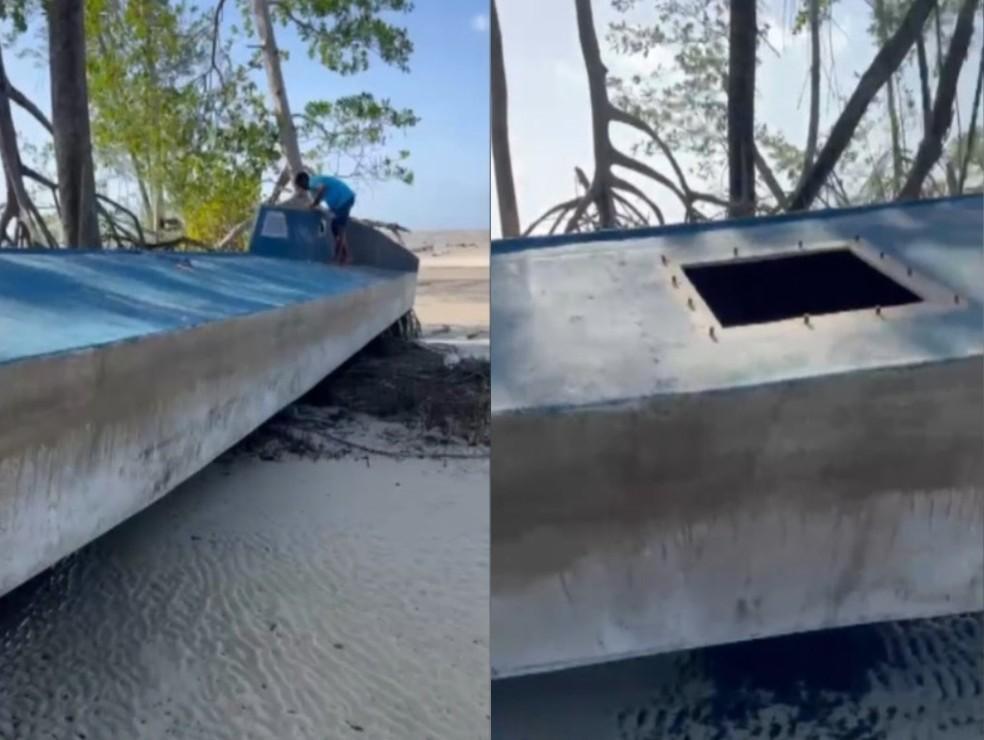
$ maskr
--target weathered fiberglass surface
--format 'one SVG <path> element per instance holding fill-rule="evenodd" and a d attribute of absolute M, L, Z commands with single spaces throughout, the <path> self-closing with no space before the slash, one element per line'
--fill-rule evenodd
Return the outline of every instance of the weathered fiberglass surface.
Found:
<path fill-rule="evenodd" d="M 982 301 L 984 297 L 984 211 L 980 195 L 752 220 L 580 235 L 495 241 L 492 259 L 492 413 L 608 404 L 667 393 L 699 392 L 869 369 L 965 358 L 982 354 Z M 696 260 L 725 259 L 737 249 L 744 258 L 795 250 L 798 244 L 858 241 L 883 252 L 959 298 L 959 304 L 943 310 L 875 314 L 871 311 L 817 318 L 810 326 L 788 321 L 754 331 L 711 339 L 699 330 L 670 285 L 667 268 Z"/>

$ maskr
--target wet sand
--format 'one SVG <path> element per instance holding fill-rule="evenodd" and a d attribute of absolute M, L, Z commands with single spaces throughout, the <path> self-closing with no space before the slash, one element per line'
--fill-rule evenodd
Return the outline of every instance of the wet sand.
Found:
<path fill-rule="evenodd" d="M 838 740 L 978 740 L 984 736 L 984 617 L 977 615 L 863 626 L 677 653 L 498 682 L 493 685 L 493 738 L 500 740 L 746 740 L 752 738 Z"/>
<path fill-rule="evenodd" d="M 487 464 L 481 461 L 402 461 L 367 455 L 343 460 L 266 462 L 240 460 L 230 465 L 217 465 L 0 603 L 0 737 L 181 738 L 487 737 L 487 594 L 488 550 Z"/>
<path fill-rule="evenodd" d="M 151 507 L 0 600 L 0 738 L 488 738 L 490 730 L 488 666 L 488 448 L 450 439 L 429 429 L 354 412 L 297 405 L 270 423 L 301 438 L 271 454 L 260 432 Z M 483 331 L 475 274 L 460 280 L 439 272 L 428 310 L 431 321 Z"/>

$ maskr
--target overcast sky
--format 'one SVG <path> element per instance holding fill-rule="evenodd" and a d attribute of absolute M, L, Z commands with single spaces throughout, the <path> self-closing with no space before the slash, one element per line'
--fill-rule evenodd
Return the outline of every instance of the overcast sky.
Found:
<path fill-rule="evenodd" d="M 357 215 L 401 223 L 411 228 L 487 228 L 489 216 L 489 53 L 488 0 L 416 0 L 414 12 L 396 19 L 407 27 L 415 47 L 408 75 L 376 62 L 368 73 L 345 78 L 332 74 L 310 59 L 295 34 L 278 29 L 278 44 L 291 55 L 283 70 L 292 109 L 299 110 L 311 99 L 329 99 L 366 90 L 381 98 L 389 98 L 395 107 L 412 107 L 422 120 L 416 128 L 393 139 L 393 149 L 409 149 L 416 182 L 411 186 L 395 183 L 358 187 Z M 12 81 L 40 105 L 46 113 L 50 111 L 50 88 L 47 68 L 33 58 L 22 58 L 4 48 L 7 71 Z M 15 122 L 24 144 L 40 144 L 51 139 L 41 128 L 15 107 Z M 21 41 L 20 47 L 37 46 L 38 23 Z M 237 21 L 233 3 L 226 3 L 225 27 Z M 255 78 L 266 90 L 265 75 L 257 71 Z"/>
<path fill-rule="evenodd" d="M 572 0 L 497 0 L 508 84 L 510 141 L 521 223 L 525 227 L 548 208 L 574 195 L 574 166 L 580 166 L 590 175 L 593 169 L 587 83 L 578 42 L 574 7 Z M 809 64 L 808 35 L 793 36 L 781 19 L 792 7 L 792 0 L 767 0 L 759 5 L 759 21 L 770 23 L 769 42 L 781 55 L 760 47 L 761 64 L 756 79 L 756 119 L 782 131 L 792 143 L 805 146 L 809 99 L 805 91 Z M 826 66 L 833 51 L 835 79 L 845 96 L 876 53 L 866 30 L 870 21 L 869 5 L 862 0 L 846 0 L 834 4 L 834 26 L 822 41 Z M 648 71 L 658 59 L 626 58 L 612 52 L 603 38 L 611 20 L 624 17 L 612 10 L 610 1 L 595 0 L 593 7 L 603 57 L 613 76 Z M 978 13 L 971 52 L 960 77 L 959 98 L 966 127 L 972 102 L 981 36 Z M 675 197 L 662 195 L 657 187 L 645 186 L 648 193 L 664 210 L 668 219 L 681 217 Z M 840 111 L 840 104 L 826 99 L 821 108 L 821 140 Z M 614 141 L 625 149 L 638 138 L 620 126 L 612 128 Z M 631 17 L 656 24 L 652 3 L 639 2 L 641 9 Z M 499 236 L 498 207 L 493 186 L 493 235 Z"/>

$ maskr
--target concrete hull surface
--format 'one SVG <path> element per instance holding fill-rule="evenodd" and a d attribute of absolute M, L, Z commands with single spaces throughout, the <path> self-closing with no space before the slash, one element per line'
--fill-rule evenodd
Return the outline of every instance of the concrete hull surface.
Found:
<path fill-rule="evenodd" d="M 415 269 L 391 270 L 363 264 L 342 268 L 314 263 L 240 255 L 85 254 L 0 252 L 0 324 L 16 332 L 0 355 L 0 595 L 8 591 L 160 498 L 320 381 L 412 307 L 416 280 Z"/>
<path fill-rule="evenodd" d="M 734 335 L 722 333 L 717 343 L 670 309 L 648 311 L 666 286 L 659 270 L 661 252 L 680 264 L 688 259 L 678 239 L 655 232 L 649 242 L 520 248 L 514 241 L 493 258 L 493 392 L 491 646 L 493 675 L 506 677 L 648 654 L 854 624 L 965 612 L 984 608 L 984 438 L 980 296 L 966 289 L 953 313 L 916 311 L 863 325 L 858 315 Z M 962 252 L 974 276 L 982 271 L 980 201 L 974 210 L 964 202 L 905 215 L 905 231 L 962 215 L 977 242 L 975 256 Z M 721 229 L 721 246 L 770 249 L 769 225 Z M 823 228 L 865 236 L 860 215 L 845 214 Z M 606 284 L 625 275 L 645 284 L 606 295 Z M 681 239 L 713 252 L 715 237 L 699 234 Z M 568 275 L 565 290 L 539 291 L 538 284 L 560 285 L 552 271 Z M 796 240 L 784 221 L 774 248 Z M 574 318 L 556 314 L 560 302 L 581 309 Z M 592 344 L 605 347 L 603 357 L 592 356 Z M 885 216 L 870 219 L 884 229 Z M 624 357 L 612 353 L 624 341 Z M 946 283 L 945 269 L 932 277 Z"/>

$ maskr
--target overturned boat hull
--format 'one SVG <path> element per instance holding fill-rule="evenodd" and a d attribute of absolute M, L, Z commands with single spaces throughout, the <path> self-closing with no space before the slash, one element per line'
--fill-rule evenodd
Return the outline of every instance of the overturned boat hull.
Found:
<path fill-rule="evenodd" d="M 354 225 L 350 240 L 355 264 L 341 268 L 311 257 L 331 248 L 310 242 L 319 232 L 302 233 L 316 215 L 283 211 L 279 217 L 290 227 L 280 236 L 281 250 L 258 255 L 0 251 L 0 330 L 9 339 L 0 351 L 0 592 L 5 593 L 166 494 L 333 371 L 413 307 L 417 258 L 380 234 Z M 265 216 L 280 209 L 264 209 L 258 217 L 254 248 Z"/>
<path fill-rule="evenodd" d="M 980 197 L 750 221 L 493 244 L 493 258 L 491 653 L 493 675 L 506 677 L 650 654 L 853 624 L 966 612 L 984 608 L 984 432 L 982 428 L 984 220 Z M 689 278 L 698 268 L 831 253 L 861 259 L 914 295 L 909 305 L 869 307 L 746 325 L 722 325 Z M 829 287 L 831 301 L 854 301 L 843 289 L 849 276 L 836 272 Z M 861 293 L 879 283 L 864 278 Z"/>

